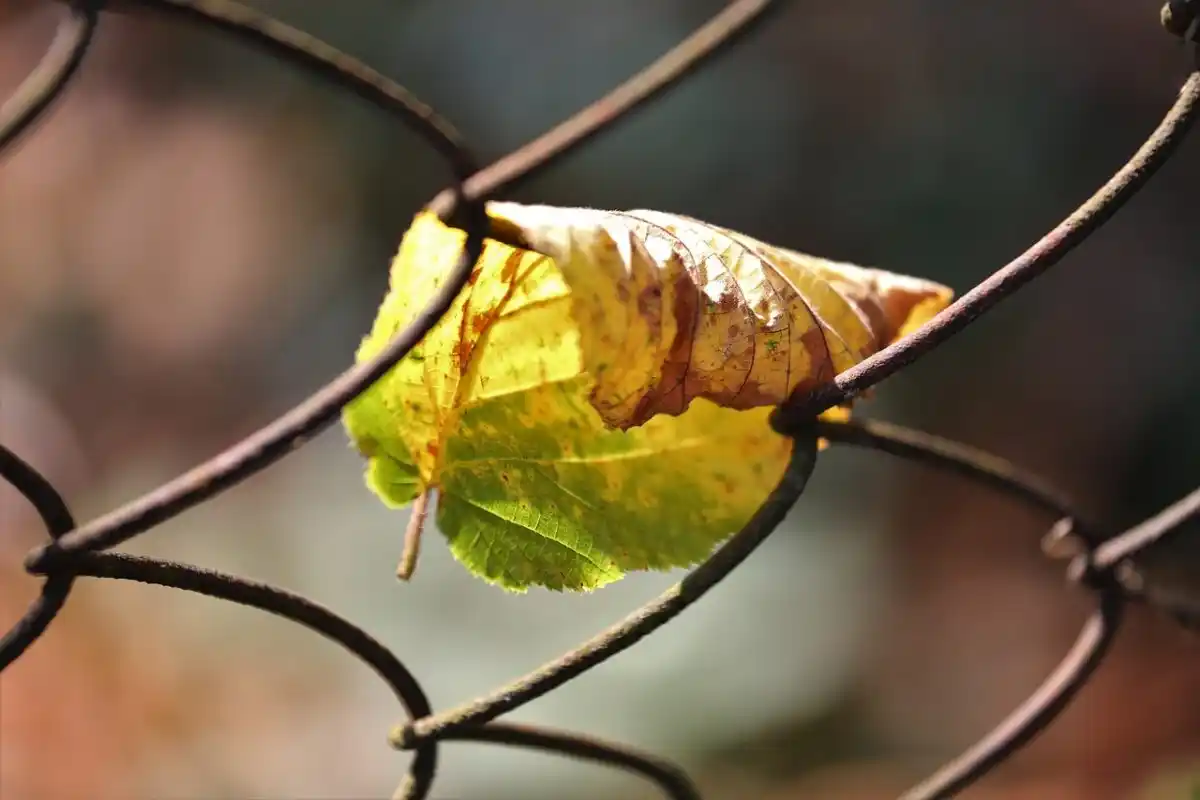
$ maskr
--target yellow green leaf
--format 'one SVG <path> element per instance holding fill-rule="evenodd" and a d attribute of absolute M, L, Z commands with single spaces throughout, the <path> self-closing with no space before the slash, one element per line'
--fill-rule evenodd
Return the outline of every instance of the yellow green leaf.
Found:
<path fill-rule="evenodd" d="M 517 592 L 536 584 L 558 590 L 593 590 L 631 571 L 694 565 L 749 519 L 784 470 L 791 442 L 769 430 L 767 414 L 792 393 L 819 386 L 946 306 L 952 293 L 936 284 L 793 253 L 684 217 L 642 211 L 625 213 L 493 203 L 488 208 L 494 224 L 526 248 L 489 240 L 463 294 L 414 351 L 344 411 L 346 429 L 368 461 L 367 484 L 390 506 L 403 506 L 430 489 L 438 490 L 437 523 L 459 562 L 484 579 Z M 356 358 L 374 356 L 423 307 L 457 258 L 464 235 L 423 213 L 414 220 L 393 263 L 389 292 Z"/>

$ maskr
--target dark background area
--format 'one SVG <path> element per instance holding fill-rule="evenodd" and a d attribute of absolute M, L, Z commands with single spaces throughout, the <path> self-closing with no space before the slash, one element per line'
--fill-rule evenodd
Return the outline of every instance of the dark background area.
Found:
<path fill-rule="evenodd" d="M 80 77 L 45 124 L 0 157 L 0 438 L 55 480 L 82 519 L 101 513 L 206 458 L 269 420 L 348 365 L 385 289 L 388 260 L 413 213 L 446 182 L 445 167 L 393 118 L 257 51 L 153 13 L 106 15 Z M 1048 230 L 1114 172 L 1158 123 L 1190 66 L 1187 51 L 1159 28 L 1157 2 L 866 0 L 839 4 L 798 0 L 744 45 L 516 194 L 515 201 L 683 212 L 795 249 L 939 280 L 962 293 Z M 711 798 L 888 798 L 979 736 L 1036 685 L 1071 643 L 1089 603 L 1038 550 L 1047 521 L 973 486 L 876 455 L 826 452 L 807 495 L 773 538 L 711 596 L 647 642 L 515 715 L 620 739 L 681 761 Z M 53 630 L 0 680 L 0 797 L 388 797 L 406 762 L 384 740 L 402 710 L 368 671 L 309 634 L 253 612 L 151 587 L 83 583 Z M 859 411 L 962 439 L 1044 472 L 1114 527 L 1137 521 L 1200 483 L 1198 261 L 1200 143 L 1193 139 L 1124 211 L 1044 278 L 938 352 L 888 382 Z M 361 462 L 337 427 L 269 471 L 135 542 L 132 549 L 248 574 L 300 591 L 359 621 L 398 651 L 441 707 L 467 699 L 556 656 L 680 577 L 636 575 L 590 596 L 506 595 L 471 578 L 432 536 L 412 585 L 392 577 L 407 512 L 386 512 L 361 484 Z M 451 120 L 487 160 L 521 145 L 648 63 L 723 5 L 704 1 L 277 0 L 256 4 L 394 76 Z M 1103 670 L 1050 732 L 965 798 L 1185 798 L 1200 749 L 1198 642 L 1160 615 L 1138 609 Z M 650 797 L 635 779 L 548 756 L 457 743 L 445 747 L 436 797 L 541 800 Z M 5 0 L 0 6 L 0 96 L 6 96 L 39 60 L 59 12 L 50 0 Z M 19 559 L 44 534 L 17 494 L 0 488 L 0 614 L 14 620 L 36 590 Z M 1196 573 L 1186 538 L 1159 558 Z"/>

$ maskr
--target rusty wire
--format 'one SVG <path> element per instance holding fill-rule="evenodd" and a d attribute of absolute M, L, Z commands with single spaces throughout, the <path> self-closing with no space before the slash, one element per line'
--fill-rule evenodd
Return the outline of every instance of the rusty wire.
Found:
<path fill-rule="evenodd" d="M 1047 728 L 1103 662 L 1131 596 L 1116 578 L 1117 570 L 1146 547 L 1174 532 L 1200 512 L 1200 489 L 1144 523 L 1113 536 L 1080 517 L 1068 499 L 1041 479 L 986 452 L 878 421 L 812 421 L 817 413 L 860 393 L 943 344 L 1050 267 L 1104 223 L 1166 162 L 1200 110 L 1200 68 L 1185 80 L 1176 102 L 1143 146 L 1097 193 L 1023 254 L 984 280 L 922 328 L 869 358 L 809 396 L 795 398 L 772 414 L 772 425 L 796 441 L 788 467 L 776 488 L 748 524 L 676 586 L 562 657 L 475 701 L 435 714 L 418 681 L 397 656 L 354 624 L 300 596 L 270 585 L 195 567 L 105 551 L 209 499 L 280 459 L 335 421 L 342 407 L 386 373 L 438 322 L 464 285 L 488 235 L 503 237 L 489 227 L 483 204 L 556 162 L 681 80 L 766 21 L 783 0 L 736 0 L 674 49 L 612 92 L 529 144 L 482 169 L 453 128 L 399 84 L 305 33 L 229 0 L 61 0 L 63 17 L 55 38 L 40 64 L 0 108 L 0 155 L 45 116 L 82 63 L 103 12 L 168 12 L 227 33 L 327 78 L 401 118 L 447 160 L 454 183 L 428 206 L 467 234 L 460 258 L 430 305 L 375 358 L 346 371 L 280 418 L 207 462 L 109 514 L 77 527 L 58 490 L 16 454 L 0 445 L 0 474 L 35 507 L 51 540 L 25 558 L 28 572 L 45 577 L 40 595 L 0 643 L 0 671 L 17 659 L 39 638 L 62 608 L 77 577 L 128 580 L 186 590 L 274 613 L 331 638 L 373 669 L 392 689 L 409 718 L 389 735 L 393 747 L 416 752 L 395 797 L 418 800 L 429 796 L 436 775 L 438 742 L 459 741 L 533 748 L 616 767 L 641 775 L 674 800 L 697 800 L 699 792 L 682 770 L 651 755 L 581 734 L 496 721 L 638 642 L 691 605 L 741 563 L 774 530 L 802 493 L 816 461 L 815 439 L 874 450 L 961 475 L 1053 516 L 1058 537 L 1069 536 L 1079 551 L 1068 572 L 1096 596 L 1096 608 L 1065 659 L 1031 696 L 979 742 L 903 796 L 902 800 L 949 798 L 976 781 Z M 1163 28 L 1188 43 L 1197 40 L 1198 2 L 1171 0 L 1162 9 Z"/>

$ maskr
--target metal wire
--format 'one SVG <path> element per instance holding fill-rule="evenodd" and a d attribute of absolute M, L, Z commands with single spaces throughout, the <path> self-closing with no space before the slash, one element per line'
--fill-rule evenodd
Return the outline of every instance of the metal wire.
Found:
<path fill-rule="evenodd" d="M 816 438 L 812 433 L 796 440 L 787 467 L 778 484 L 748 523 L 709 558 L 680 582 L 618 623 L 571 651 L 488 695 L 461 706 L 403 726 L 393 733 L 392 740 L 396 747 L 410 748 L 428 739 L 488 721 L 522 706 L 629 648 L 690 606 L 746 559 L 780 523 L 802 493 L 815 464 Z"/>
<path fill-rule="evenodd" d="M 33 506 L 41 518 L 50 537 L 58 538 L 74 527 L 74 521 L 63 499 L 56 489 L 31 466 L 6 447 L 0 444 L 0 476 L 20 492 Z M 0 672 L 20 657 L 45 631 L 65 602 L 73 585 L 74 577 L 70 572 L 65 572 L 47 577 L 39 595 L 19 621 L 0 640 Z"/>
<path fill-rule="evenodd" d="M 1087 621 L 1072 648 L 1051 674 L 1025 701 L 994 729 L 961 755 L 902 796 L 900 800 L 939 800 L 953 796 L 970 785 L 1045 730 L 1084 685 L 1101 663 L 1116 635 L 1127 602 L 1115 585 L 1100 591 L 1097 610 Z"/>
<path fill-rule="evenodd" d="M 852 398 L 936 349 L 1028 283 L 1046 272 L 1075 247 L 1096 231 L 1133 197 L 1170 157 L 1191 127 L 1200 111 L 1200 69 L 1187 78 L 1176 101 L 1157 128 L 1126 164 L 1093 195 L 1050 232 L 1015 259 L 986 278 L 919 329 L 838 375 L 834 381 L 806 397 L 793 399 L 796 414 L 810 416 Z"/>
<path fill-rule="evenodd" d="M 98 23 L 98 13 L 92 2 L 72 2 L 62 9 L 63 17 L 57 29 L 54 39 L 41 61 L 11 96 L 0 107 L 0 153 L 10 147 L 16 139 L 33 125 L 62 93 L 82 62 Z"/>
<path fill-rule="evenodd" d="M 700 800 L 700 793 L 687 775 L 675 765 L 624 746 L 581 734 L 558 732 L 544 727 L 494 722 L 486 725 L 465 728 L 444 734 L 441 741 L 456 741 L 490 743 L 538 749 L 612 766 L 636 773 L 655 783 L 670 800 Z"/>
<path fill-rule="evenodd" d="M 452 126 L 395 82 L 305 33 L 229 0 L 126 0 L 111 11 L 170 13 L 226 33 L 321 75 L 400 117 L 448 161 L 455 182 L 428 206 L 467 233 L 461 256 L 432 302 L 376 358 L 343 373 L 279 419 L 219 455 L 142 497 L 78 528 L 55 487 L 18 456 L 0 444 L 0 474 L 36 508 L 52 541 L 25 558 L 29 573 L 46 576 L 39 597 L 0 642 L 0 672 L 23 654 L 51 624 L 78 576 L 147 583 L 180 589 L 267 611 L 331 638 L 374 670 L 398 697 L 409 718 L 389 735 L 392 746 L 417 752 L 395 797 L 416 800 L 428 797 L 436 776 L 438 742 L 461 741 L 534 748 L 625 769 L 655 783 L 670 799 L 696 800 L 701 794 L 680 769 L 651 755 L 580 734 L 496 720 L 632 646 L 692 605 L 748 557 L 782 520 L 802 493 L 816 461 L 816 439 L 878 451 L 958 474 L 1057 517 L 1082 548 L 1069 573 L 1096 595 L 1097 608 L 1063 662 L 1021 706 L 974 746 L 903 796 L 902 800 L 949 798 L 976 781 L 1043 731 L 1101 665 L 1131 597 L 1114 575 L 1124 562 L 1200 513 L 1200 489 L 1145 523 L 1110 538 L 1080 516 L 1061 492 L 1036 476 L 980 450 L 879 421 L 813 421 L 817 412 L 854 396 L 946 342 L 1052 265 L 1112 216 L 1170 157 L 1200 109 L 1200 70 L 1190 75 L 1158 129 L 1101 190 L 1025 253 L 987 278 L 923 328 L 837 377 L 833 383 L 776 410 L 771 423 L 795 442 L 788 468 L 771 495 L 746 526 L 676 586 L 577 648 L 488 695 L 436 714 L 416 678 L 391 651 L 351 622 L 285 589 L 195 567 L 105 551 L 224 491 L 294 450 L 333 422 L 344 405 L 375 382 L 416 345 L 449 308 L 473 269 L 490 229 L 482 203 L 552 165 L 672 86 L 755 29 L 784 4 L 778 0 L 737 0 L 666 55 L 603 98 L 529 144 L 482 169 Z M 65 1 L 58 33 L 42 61 L 0 109 L 0 151 L 11 146 L 52 108 L 81 64 L 106 4 L 97 0 Z M 1162 25 L 1181 40 L 1196 39 L 1196 0 L 1170 0 L 1162 10 Z"/>
<path fill-rule="evenodd" d="M 341 645 L 373 669 L 395 693 L 411 718 L 425 717 L 433 713 L 429 701 L 416 678 L 391 651 L 360 628 L 310 600 L 277 587 L 214 571 L 166 561 L 117 553 L 85 553 L 73 557 L 70 575 L 126 580 L 180 589 L 266 611 L 306 627 Z M 428 747 L 419 748 L 410 768 L 409 779 L 415 789 L 428 793 L 436 767 L 436 743 L 430 742 Z"/>

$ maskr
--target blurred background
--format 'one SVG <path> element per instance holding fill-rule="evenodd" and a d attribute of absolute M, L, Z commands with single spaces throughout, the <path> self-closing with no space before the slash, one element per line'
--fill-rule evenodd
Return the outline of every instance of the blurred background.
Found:
<path fill-rule="evenodd" d="M 447 181 L 444 166 L 394 119 L 254 50 L 150 12 L 107 14 L 79 78 L 45 123 L 0 157 L 0 439 L 50 476 L 83 520 L 134 497 L 252 432 L 347 366 L 385 290 L 387 263 L 412 214 Z M 686 212 L 788 247 L 939 280 L 962 292 L 1042 235 L 1128 158 L 1173 101 L 1190 59 L 1158 25 L 1158 0 L 961 3 L 944 0 L 795 1 L 753 40 L 514 196 L 521 201 Z M 513 716 L 609 736 L 680 761 L 712 799 L 890 798 L 988 729 L 1041 680 L 1073 640 L 1090 604 L 1038 550 L 1047 521 L 973 486 L 865 452 L 826 452 L 802 504 L 759 552 L 701 603 L 643 644 Z M 0 796 L 6 798 L 388 798 L 407 763 L 384 739 L 403 712 L 370 670 L 304 630 L 261 614 L 167 589 L 83 580 L 52 631 L 0 679 Z M 1053 272 L 979 325 L 886 385 L 861 411 L 979 444 L 1051 476 L 1112 526 L 1133 523 L 1200 483 L 1200 389 L 1197 213 L 1200 140 L 1193 138 L 1148 189 Z M 238 572 L 300 591 L 357 621 L 397 650 L 440 708 L 469 699 L 555 656 L 676 581 L 681 574 L 634 575 L 591 596 L 506 595 L 471 578 L 432 536 L 410 586 L 393 579 L 407 512 L 387 512 L 363 487 L 360 460 L 336 427 L 267 472 L 134 542 L 130 549 Z M 520 145 L 642 67 L 721 7 L 717 0 L 554 2 L 548 0 L 281 0 L 256 4 L 391 74 L 446 115 L 487 161 Z M 1100 674 L 1048 733 L 965 798 L 1188 798 L 1200 753 L 1200 642 L 1159 614 L 1137 609 Z M 435 797 L 445 800 L 589 800 L 654 797 L 636 778 L 560 758 L 471 744 L 445 745 Z M 0 98 L 12 91 L 46 50 L 60 9 L 48 0 L 0 1 Z M 0 487 L 0 623 L 14 621 L 38 589 L 19 561 L 45 535 L 18 495 Z"/>

